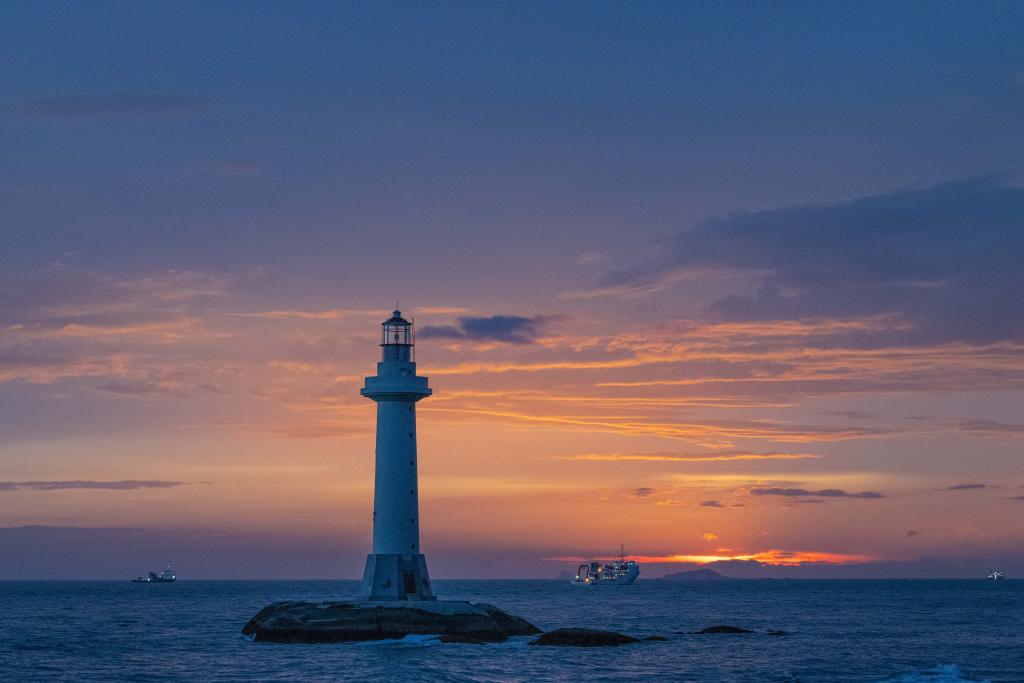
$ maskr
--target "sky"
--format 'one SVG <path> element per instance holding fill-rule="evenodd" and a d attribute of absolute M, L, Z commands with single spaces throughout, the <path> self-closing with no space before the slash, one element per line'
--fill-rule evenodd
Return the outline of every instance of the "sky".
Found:
<path fill-rule="evenodd" d="M 363 377 L 375 371 L 379 325 L 396 303 L 417 321 L 419 371 L 435 390 L 418 408 L 422 545 L 434 578 L 550 577 L 625 546 L 649 577 L 706 566 L 734 576 L 869 577 L 1024 575 L 1024 153 L 1024 6 L 1008 3 L 306 3 L 6 2 L 0 13 L 0 579 L 129 577 L 171 563 L 184 578 L 358 578 L 371 542 L 374 404 L 358 396 Z"/>

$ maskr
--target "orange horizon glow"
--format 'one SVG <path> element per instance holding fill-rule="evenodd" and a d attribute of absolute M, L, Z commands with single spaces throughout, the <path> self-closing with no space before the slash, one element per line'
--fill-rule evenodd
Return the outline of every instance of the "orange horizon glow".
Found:
<path fill-rule="evenodd" d="M 749 554 L 695 555 L 676 554 L 672 555 L 629 555 L 628 557 L 638 562 L 654 564 L 706 564 L 729 561 L 755 561 L 765 565 L 780 567 L 790 567 L 808 564 L 819 564 L 840 565 L 864 563 L 878 561 L 883 558 L 870 555 L 833 553 L 814 551 L 794 551 L 772 549 Z M 547 561 L 572 562 L 588 562 L 592 559 L 579 556 L 543 557 Z"/>

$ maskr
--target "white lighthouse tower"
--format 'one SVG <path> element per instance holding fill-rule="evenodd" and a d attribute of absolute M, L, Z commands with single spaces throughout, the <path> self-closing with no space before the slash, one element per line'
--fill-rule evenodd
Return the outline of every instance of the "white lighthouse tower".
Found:
<path fill-rule="evenodd" d="M 382 323 L 382 359 L 377 365 L 377 375 L 366 377 L 361 394 L 377 403 L 376 456 L 372 554 L 368 555 L 364 573 L 364 589 L 371 601 L 434 600 L 424 557 L 420 550 L 418 498 L 415 403 L 432 394 L 427 378 L 416 375 L 414 325 L 395 310 L 392 317 Z"/>

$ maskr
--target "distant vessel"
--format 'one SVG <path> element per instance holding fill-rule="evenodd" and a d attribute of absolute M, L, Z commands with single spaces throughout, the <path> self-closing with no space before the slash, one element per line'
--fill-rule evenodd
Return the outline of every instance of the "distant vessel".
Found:
<path fill-rule="evenodd" d="M 176 577 L 169 564 L 159 575 L 154 572 L 149 572 L 147 576 L 141 576 L 132 580 L 133 583 L 168 583 L 176 581 Z"/>
<path fill-rule="evenodd" d="M 1005 579 L 1005 575 L 1000 571 L 994 570 L 986 577 L 988 581 L 989 580 L 996 581 Z"/>
<path fill-rule="evenodd" d="M 635 582 L 639 574 L 639 564 L 634 560 L 627 560 L 624 554 L 624 550 L 621 545 L 619 558 L 608 563 L 603 563 L 597 560 L 579 566 L 577 574 L 571 583 L 575 585 L 629 585 Z"/>

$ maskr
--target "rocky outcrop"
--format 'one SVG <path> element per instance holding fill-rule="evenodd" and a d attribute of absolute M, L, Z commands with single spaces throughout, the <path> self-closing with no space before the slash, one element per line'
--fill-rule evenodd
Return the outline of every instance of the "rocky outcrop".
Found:
<path fill-rule="evenodd" d="M 545 633 L 535 640 L 530 642 L 530 645 L 590 647 L 599 646 L 614 646 L 641 642 L 637 639 L 620 633 L 582 628 L 562 628 Z"/>
<path fill-rule="evenodd" d="M 511 636 L 540 634 L 540 630 L 528 622 L 488 604 L 456 601 L 352 603 L 342 602 L 325 603 L 281 602 L 266 606 L 243 627 L 242 633 L 262 642 L 295 643 L 330 643 L 403 638 L 408 635 L 435 635 L 452 637 L 447 642 L 501 642 Z"/>
<path fill-rule="evenodd" d="M 715 626 L 707 627 L 695 633 L 700 634 L 712 634 L 716 633 L 735 634 L 739 634 L 752 633 L 753 631 L 734 626 L 726 625 L 717 625 Z"/>

